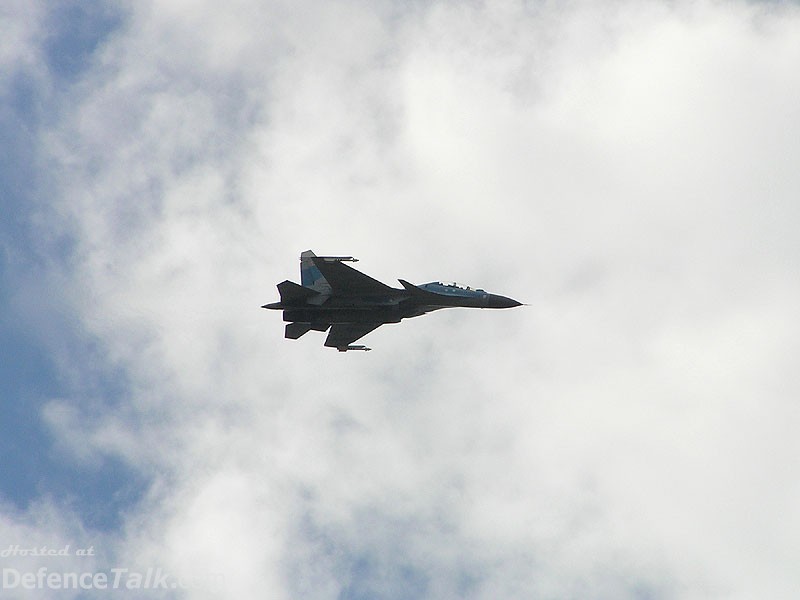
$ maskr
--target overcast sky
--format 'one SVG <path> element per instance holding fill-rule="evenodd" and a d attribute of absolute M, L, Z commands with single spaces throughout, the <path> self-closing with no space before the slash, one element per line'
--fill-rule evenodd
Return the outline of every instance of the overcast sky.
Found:
<path fill-rule="evenodd" d="M 800 6 L 790 2 L 389 2 L 5 0 L 0 11 L 0 547 L 68 549 L 67 556 L 35 557 L 5 551 L 2 597 L 109 598 L 108 590 L 61 590 L 47 584 L 23 591 L 20 574 L 159 570 L 188 580 L 187 589 L 115 591 L 113 597 L 324 599 L 474 598 L 679 600 L 795 598 L 800 590 L 800 319 Z M 277 299 L 276 282 L 299 279 L 299 253 L 304 250 L 360 257 L 357 268 L 387 283 L 456 280 L 529 303 L 509 311 L 451 310 L 381 328 L 364 339 L 374 352 L 341 354 L 323 347 L 323 333 L 285 341 L 280 314 L 258 308 Z"/>

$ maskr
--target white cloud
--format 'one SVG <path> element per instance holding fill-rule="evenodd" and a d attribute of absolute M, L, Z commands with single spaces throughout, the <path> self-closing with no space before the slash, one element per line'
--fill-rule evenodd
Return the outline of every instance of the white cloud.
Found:
<path fill-rule="evenodd" d="M 101 535 L 85 530 L 76 513 L 65 506 L 63 501 L 57 502 L 51 498 L 41 498 L 22 511 L 5 504 L 0 504 L 0 538 L 2 542 L 0 549 L 0 564 L 2 568 L 2 589 L 7 593 L 23 595 L 27 598 L 70 598 L 79 597 L 80 590 L 60 589 L 56 592 L 43 586 L 29 587 L 28 578 L 38 575 L 40 569 L 45 569 L 43 574 L 58 577 L 63 573 L 95 573 L 107 558 L 101 548 L 107 545 Z"/>
<path fill-rule="evenodd" d="M 388 598 L 413 592 L 434 597 L 571 597 L 788 598 L 798 584 L 791 561 L 798 549 L 795 410 L 798 381 L 790 360 L 797 348 L 797 176 L 800 17 L 790 5 L 617 3 L 614 7 L 437 4 L 401 12 L 343 1 L 306 14 L 289 5 L 240 2 L 225 10 L 210 2 L 138 4 L 69 101 L 72 109 L 48 139 L 63 187 L 53 213 L 73 227 L 78 243 L 69 297 L 84 328 L 130 378 L 130 403 L 120 415 L 100 415 L 81 430 L 82 406 L 50 405 L 51 424 L 68 447 L 88 432 L 84 453 L 116 453 L 158 475 L 112 551 L 132 562 L 225 573 L 226 588 L 210 597 L 334 597 L 367 588 Z M 383 280 L 454 278 L 527 300 L 532 306 L 502 313 L 455 311 L 380 329 L 369 337 L 375 351 L 361 357 L 327 352 L 313 332 L 298 342 L 284 341 L 277 316 L 258 309 L 282 278 L 297 279 L 295 255 L 308 248 L 358 255 L 366 272 Z"/>
<path fill-rule="evenodd" d="M 20 0 L 11 0 L 2 7 L 0 26 L 0 86 L 4 93 L 11 83 L 10 78 L 23 72 L 37 78 L 41 75 L 41 46 L 45 33 L 43 25 L 43 17 L 45 10 L 40 2 L 27 2 Z"/>

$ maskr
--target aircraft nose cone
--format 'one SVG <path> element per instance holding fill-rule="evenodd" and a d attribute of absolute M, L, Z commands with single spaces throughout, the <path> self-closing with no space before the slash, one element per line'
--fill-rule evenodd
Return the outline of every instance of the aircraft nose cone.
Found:
<path fill-rule="evenodd" d="M 489 308 L 510 308 L 520 306 L 523 304 L 515 300 L 501 295 L 489 294 L 487 306 Z"/>

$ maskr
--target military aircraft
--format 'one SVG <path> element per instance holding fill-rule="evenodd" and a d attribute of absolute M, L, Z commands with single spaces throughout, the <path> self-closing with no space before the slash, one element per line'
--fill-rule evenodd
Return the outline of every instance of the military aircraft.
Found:
<path fill-rule="evenodd" d="M 283 320 L 288 322 L 285 328 L 285 338 L 297 339 L 312 329 L 323 332 L 330 329 L 324 345 L 345 352 L 349 350 L 372 350 L 364 345 L 351 344 L 380 326 L 448 307 L 509 308 L 522 305 L 516 300 L 454 283 L 433 282 L 416 286 L 400 278 L 403 289 L 392 288 L 343 263 L 359 261 L 351 256 L 317 256 L 309 249 L 300 255 L 302 286 L 288 280 L 277 285 L 281 301 L 261 306 L 266 309 L 283 310 Z"/>

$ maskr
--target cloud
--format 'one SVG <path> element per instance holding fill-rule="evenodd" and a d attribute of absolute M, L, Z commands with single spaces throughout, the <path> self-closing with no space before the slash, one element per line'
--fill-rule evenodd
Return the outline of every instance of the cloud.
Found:
<path fill-rule="evenodd" d="M 475 597 L 784 598 L 798 586 L 792 565 L 800 536 L 793 525 L 797 378 L 790 360 L 797 347 L 797 176 L 800 18 L 792 5 L 619 3 L 614 6 L 438 3 L 410 8 L 343 2 L 304 12 L 289 4 L 237 2 L 222 11 L 216 3 L 199 2 L 134 5 L 63 100 L 62 114 L 43 140 L 58 192 L 45 212 L 49 230 L 74 240 L 63 298 L 107 371 L 122 373 L 115 398 L 52 400 L 44 414 L 58 445 L 79 464 L 113 456 L 143 475 L 151 486 L 105 543 L 113 559 L 132 566 L 159 565 L 176 573 L 222 573 L 224 590 L 193 589 L 188 597 Z M 496 314 L 458 310 L 379 329 L 368 338 L 376 350 L 364 356 L 326 352 L 313 332 L 296 343 L 282 340 L 282 323 L 257 308 L 274 294 L 274 282 L 297 278 L 296 254 L 305 249 L 359 255 L 364 271 L 389 283 L 398 276 L 417 282 L 450 277 L 523 299 L 533 306 Z M 74 357 L 61 357 L 78 382 L 89 370 Z"/>
<path fill-rule="evenodd" d="M 8 77 L 13 77 L 21 72 L 28 73 L 37 69 L 39 64 L 42 36 L 42 24 L 44 9 L 39 2 L 10 2 L 4 10 L 8 18 L 3 20 L 3 40 L 0 46 L 0 62 L 3 66 L 2 82 L 4 89 L 8 84 Z"/>
<path fill-rule="evenodd" d="M 57 596 L 43 586 L 33 589 L 22 582 L 25 575 L 43 570 L 44 575 L 50 574 L 95 572 L 107 558 L 101 548 L 109 546 L 102 542 L 102 535 L 85 530 L 77 513 L 51 498 L 43 498 L 33 503 L 23 512 L 5 503 L 0 505 L 0 533 L 3 543 L 0 553 L 3 575 L 3 589 L 25 590 L 24 595 L 31 598 L 78 597 L 75 590 L 58 590 Z"/>

